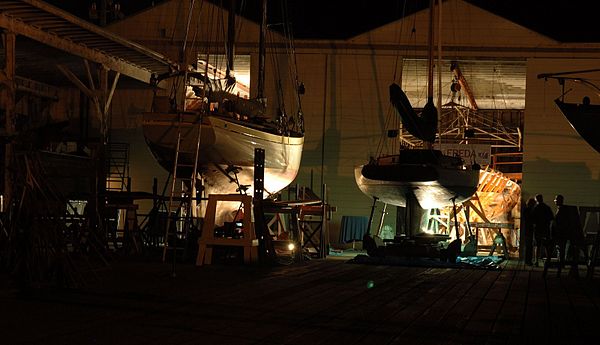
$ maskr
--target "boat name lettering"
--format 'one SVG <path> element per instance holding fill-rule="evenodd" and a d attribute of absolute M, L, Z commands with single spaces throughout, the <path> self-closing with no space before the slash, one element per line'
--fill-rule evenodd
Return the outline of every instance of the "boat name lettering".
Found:
<path fill-rule="evenodd" d="M 444 155 L 461 157 L 466 163 L 470 163 L 475 162 L 479 164 L 485 165 L 490 164 L 491 150 L 490 145 L 478 144 L 443 144 L 441 150 Z"/>

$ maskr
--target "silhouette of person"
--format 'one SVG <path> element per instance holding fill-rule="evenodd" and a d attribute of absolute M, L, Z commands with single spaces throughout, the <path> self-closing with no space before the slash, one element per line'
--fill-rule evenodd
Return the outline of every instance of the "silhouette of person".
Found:
<path fill-rule="evenodd" d="M 561 269 L 565 264 L 567 241 L 569 244 L 569 249 L 571 256 L 571 269 L 569 274 L 576 277 L 578 276 L 579 251 L 583 250 L 587 260 L 587 252 L 584 247 L 585 245 L 583 230 L 577 207 L 564 204 L 564 197 L 560 194 L 556 196 L 554 201 L 557 207 L 557 211 L 554 220 L 552 232 L 559 250 L 559 274 Z"/>
<path fill-rule="evenodd" d="M 529 265 L 533 265 L 532 257 L 533 259 L 534 241 L 534 225 L 533 210 L 536 205 L 536 200 L 533 198 L 529 198 L 523 208 L 521 214 L 521 234 L 524 239 L 524 248 L 525 264 Z"/>
<path fill-rule="evenodd" d="M 589 106 L 591 102 L 590 103 L 590 98 L 588 96 L 584 96 L 586 97 L 583 97 L 582 102 L 582 106 L 587 107 Z"/>
<path fill-rule="evenodd" d="M 534 257 L 536 266 L 541 255 L 542 247 L 545 251 L 546 260 L 548 261 L 552 252 L 553 244 L 551 239 L 550 226 L 554 217 L 552 209 L 546 204 L 544 202 L 542 193 L 535 196 L 537 203 L 534 207 L 532 212 L 534 227 L 534 239 L 536 251 Z"/>

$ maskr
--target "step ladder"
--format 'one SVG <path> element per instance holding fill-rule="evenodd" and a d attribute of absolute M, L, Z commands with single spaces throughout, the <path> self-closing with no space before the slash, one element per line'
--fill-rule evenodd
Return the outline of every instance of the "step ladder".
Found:
<path fill-rule="evenodd" d="M 176 263 L 178 250 L 186 252 L 188 234 L 193 222 L 193 201 L 196 196 L 196 184 L 197 168 L 201 137 L 201 116 L 199 116 L 197 122 L 193 122 L 193 125 L 196 129 L 195 138 L 192 131 L 187 133 L 187 137 L 194 137 L 195 142 L 192 151 L 184 145 L 184 135 L 182 132 L 182 121 L 180 120 L 177 128 L 176 147 L 172 173 L 171 174 L 170 196 L 167 205 L 167 220 L 164 239 L 164 243 L 162 261 L 165 262 L 169 251 L 172 252 L 173 266 Z M 185 174 L 191 172 L 191 174 Z"/>
<path fill-rule="evenodd" d="M 129 178 L 129 143 L 118 143 L 112 142 L 107 144 L 106 174 L 106 189 L 110 191 L 126 191 Z"/>

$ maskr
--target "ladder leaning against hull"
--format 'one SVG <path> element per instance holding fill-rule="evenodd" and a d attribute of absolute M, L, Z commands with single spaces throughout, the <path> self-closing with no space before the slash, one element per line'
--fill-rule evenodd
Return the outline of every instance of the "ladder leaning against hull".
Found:
<path fill-rule="evenodd" d="M 201 126 L 202 118 L 200 114 L 193 125 L 197 130 L 194 146 L 194 150 L 190 152 L 182 150 L 182 120 L 181 113 L 177 126 L 177 142 L 173 166 L 170 193 L 167 208 L 167 222 L 165 231 L 162 261 L 166 262 L 168 250 L 172 251 L 173 266 L 175 264 L 177 256 L 177 250 L 184 250 L 190 228 L 193 218 L 192 212 L 193 208 L 193 202 L 197 192 L 196 187 L 197 168 L 201 137 Z M 181 158 L 182 154 L 186 154 L 193 155 L 193 163 L 183 162 Z M 181 220 L 180 225 L 178 230 L 177 224 L 171 224 L 177 220 Z M 179 239 L 183 240 L 183 246 L 178 246 Z M 184 173 L 191 171 L 191 176 Z"/>

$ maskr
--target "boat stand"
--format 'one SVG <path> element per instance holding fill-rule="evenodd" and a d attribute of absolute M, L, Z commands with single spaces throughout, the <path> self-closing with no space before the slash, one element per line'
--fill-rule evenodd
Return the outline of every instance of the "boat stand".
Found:
<path fill-rule="evenodd" d="M 258 261 L 258 241 L 252 221 L 252 197 L 247 195 L 237 194 L 209 194 L 204 223 L 202 229 L 202 235 L 198 241 L 199 247 L 196 263 L 197 266 L 207 265 L 212 263 L 213 248 L 217 246 L 232 246 L 243 247 L 244 257 L 244 262 L 248 263 Z M 243 216 L 241 223 L 239 238 L 235 238 L 219 237 L 215 236 L 215 221 L 218 201 L 237 201 L 242 204 Z M 236 226 L 240 224 L 234 223 Z"/>

